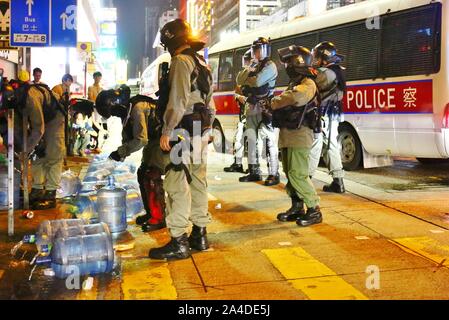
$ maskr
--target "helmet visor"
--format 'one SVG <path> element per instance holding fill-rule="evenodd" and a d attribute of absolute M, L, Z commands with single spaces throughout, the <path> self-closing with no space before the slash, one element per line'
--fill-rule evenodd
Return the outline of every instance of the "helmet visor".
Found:
<path fill-rule="evenodd" d="M 271 46 L 268 44 L 255 44 L 257 45 L 252 45 L 251 50 L 251 57 L 259 61 L 263 60 L 271 56 Z"/>

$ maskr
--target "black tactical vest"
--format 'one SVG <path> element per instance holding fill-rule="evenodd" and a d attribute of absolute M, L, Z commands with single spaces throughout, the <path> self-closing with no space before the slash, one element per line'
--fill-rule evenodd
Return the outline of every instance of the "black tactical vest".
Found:
<path fill-rule="evenodd" d="M 272 94 L 274 87 L 271 87 L 268 83 L 260 87 L 243 86 L 241 90 L 243 95 L 248 98 L 248 103 L 255 105 L 259 100 L 269 98 Z M 266 58 L 258 65 L 255 71 L 249 73 L 248 77 L 256 77 L 267 65 L 271 60 L 268 58 Z"/>
<path fill-rule="evenodd" d="M 336 94 L 340 91 L 346 93 L 347 89 L 346 80 L 346 76 L 344 71 L 345 69 L 341 66 L 337 64 L 331 64 L 325 68 L 327 68 L 333 71 L 336 75 L 336 80 L 334 84 L 334 88 L 325 96 L 327 97 L 322 97 L 324 100 L 331 95 Z M 321 105 L 321 112 L 324 116 L 326 113 L 330 117 L 343 114 L 343 105 L 341 100 L 337 101 L 329 100 L 325 105 Z"/>
<path fill-rule="evenodd" d="M 193 136 L 194 122 L 201 122 L 201 134 L 203 134 L 206 130 L 211 128 L 212 124 L 212 112 L 209 106 L 209 101 L 207 100 L 210 94 L 212 85 L 213 84 L 211 71 L 203 57 L 196 53 L 192 48 L 188 48 L 181 53 L 191 56 L 195 62 L 195 68 L 191 76 L 191 92 L 199 90 L 204 101 L 204 103 L 198 103 L 193 106 L 193 113 L 189 115 L 185 115 L 178 126 L 188 132 L 192 138 Z"/>
<path fill-rule="evenodd" d="M 156 108 L 152 108 L 149 113 L 147 117 L 147 129 L 148 139 L 159 139 L 161 135 L 162 128 L 162 124 L 159 118 L 156 114 Z M 157 102 L 150 97 L 138 94 L 138 95 L 130 99 L 131 110 L 128 112 L 131 114 L 133 109 L 137 104 L 142 102 L 149 103 L 156 106 Z M 133 130 L 134 122 L 130 116 L 123 128 L 126 136 L 131 140 L 134 139 L 134 134 Z"/>
<path fill-rule="evenodd" d="M 293 130 L 299 129 L 303 126 L 306 126 L 315 131 L 315 132 L 321 129 L 320 113 L 319 112 L 320 98 L 318 88 L 312 100 L 305 105 L 301 106 L 296 106 L 294 105 L 285 107 L 274 111 L 273 114 L 273 126 L 279 128 L 283 128 Z M 301 81 L 292 82 L 287 89 L 291 90 L 302 82 L 302 78 Z"/>

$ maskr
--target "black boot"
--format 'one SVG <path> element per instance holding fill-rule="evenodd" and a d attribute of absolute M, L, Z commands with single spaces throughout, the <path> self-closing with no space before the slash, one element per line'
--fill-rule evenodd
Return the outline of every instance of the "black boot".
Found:
<path fill-rule="evenodd" d="M 43 200 L 44 195 L 45 191 L 45 190 L 40 189 L 36 189 L 32 188 L 30 193 L 29 194 L 29 202 L 32 203 L 41 200 Z"/>
<path fill-rule="evenodd" d="M 56 190 L 46 190 L 43 195 L 41 199 L 39 200 L 34 201 L 31 205 L 31 209 L 34 210 L 43 210 L 52 209 L 56 208 Z"/>
<path fill-rule="evenodd" d="M 323 187 L 323 191 L 327 192 L 340 193 L 345 193 L 345 189 L 344 185 L 343 178 L 334 178 L 332 183 L 330 185 L 326 185 Z"/>
<path fill-rule="evenodd" d="M 239 178 L 239 181 L 242 182 L 255 182 L 262 181 L 262 176 L 261 172 L 260 167 L 259 165 L 249 165 L 249 175 Z"/>
<path fill-rule="evenodd" d="M 308 209 L 305 215 L 298 219 L 296 222 L 298 226 L 306 227 L 311 225 L 318 224 L 322 222 L 322 214 L 318 205 L 317 207 L 313 208 L 308 208 Z"/>
<path fill-rule="evenodd" d="M 275 175 L 269 175 L 265 181 L 265 186 L 274 186 L 279 184 L 280 182 L 280 177 L 279 173 Z"/>
<path fill-rule="evenodd" d="M 146 213 L 146 214 L 142 216 L 138 216 L 136 219 L 136 224 L 138 225 L 142 225 L 146 223 L 151 219 L 151 215 L 150 213 Z"/>
<path fill-rule="evenodd" d="M 231 166 L 227 167 L 224 168 L 224 172 L 232 172 L 245 173 L 245 171 L 242 164 L 237 164 L 235 161 Z"/>
<path fill-rule="evenodd" d="M 295 197 L 291 199 L 292 203 L 292 205 L 290 209 L 289 209 L 284 213 L 280 213 L 277 217 L 278 220 L 282 222 L 293 222 L 305 215 L 304 204 L 304 202 L 300 199 L 296 197 Z"/>
<path fill-rule="evenodd" d="M 173 260 L 184 259 L 189 258 L 191 254 L 189 246 L 189 241 L 186 233 L 181 236 L 177 238 L 172 238 L 170 242 L 164 246 L 159 248 L 154 248 L 149 251 L 149 258 L 153 259 L 162 260 L 166 259 L 167 260 Z"/>
<path fill-rule="evenodd" d="M 166 227 L 166 225 L 165 220 L 164 222 L 157 224 L 151 224 L 148 222 L 146 222 L 142 224 L 142 231 L 145 232 L 149 232 L 156 231 L 162 229 Z"/>
<path fill-rule="evenodd" d="M 190 248 L 193 249 L 200 251 L 204 251 L 208 249 L 209 245 L 207 237 L 207 232 L 205 227 L 199 227 L 195 225 L 193 225 L 192 231 L 190 236 L 189 237 L 188 241 L 189 239 Z"/>

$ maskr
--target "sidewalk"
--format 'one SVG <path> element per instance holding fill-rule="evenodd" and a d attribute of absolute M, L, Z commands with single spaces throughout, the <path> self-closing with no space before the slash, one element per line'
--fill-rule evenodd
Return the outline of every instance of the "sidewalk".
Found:
<path fill-rule="evenodd" d="M 8 253 L 14 243 L 27 233 L 32 233 L 40 221 L 46 218 L 59 217 L 65 213 L 56 211 L 41 213 L 33 220 L 16 219 L 17 235 L 12 239 L 6 238 L 5 214 L 0 214 L 0 298 L 57 299 L 86 299 L 90 300 L 115 299 L 247 299 L 255 300 L 275 299 L 449 299 L 449 221 L 444 220 L 444 213 L 449 212 L 448 190 L 442 190 L 438 193 L 426 192 L 386 192 L 347 181 L 348 193 L 343 195 L 320 193 L 324 220 L 322 224 L 303 229 L 292 223 L 284 224 L 276 221 L 276 215 L 291 205 L 282 185 L 271 188 L 256 183 L 238 184 L 238 174 L 226 174 L 222 172 L 223 163 L 232 163 L 230 156 L 211 154 L 209 160 L 209 210 L 214 220 L 208 229 L 211 249 L 206 252 L 196 253 L 187 261 L 161 262 L 147 259 L 149 248 L 164 245 L 169 239 L 167 231 L 163 230 L 144 235 L 138 226 L 130 225 L 128 229 L 135 238 L 135 249 L 120 253 L 121 269 L 115 274 L 95 277 L 93 289 L 87 291 L 66 289 L 65 282 L 44 276 L 41 270 L 36 270 L 32 280 L 28 281 L 30 267 L 17 258 L 13 261 Z M 317 189 L 321 190 L 327 175 L 320 172 L 314 181 Z M 24 255 L 28 261 L 33 253 L 21 251 L 17 256 Z M 23 250 L 33 250 L 25 246 Z"/>

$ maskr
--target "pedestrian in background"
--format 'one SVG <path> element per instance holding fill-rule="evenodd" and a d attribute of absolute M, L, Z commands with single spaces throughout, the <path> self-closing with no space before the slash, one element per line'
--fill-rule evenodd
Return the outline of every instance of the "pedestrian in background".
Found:
<path fill-rule="evenodd" d="M 69 104 L 71 92 L 70 93 L 70 88 L 74 81 L 72 76 L 69 74 L 65 74 L 62 78 L 62 83 L 53 87 L 52 91 L 57 94 L 60 98 L 61 99 L 60 101 L 65 105 L 63 106 L 68 106 Z"/>
<path fill-rule="evenodd" d="M 41 69 L 39 68 L 34 68 L 33 71 L 33 79 L 32 83 L 35 84 L 39 84 L 41 83 L 42 73 L 43 73 Z"/>
<path fill-rule="evenodd" d="M 78 156 L 85 157 L 86 153 L 85 152 L 89 145 L 91 140 L 92 136 L 96 135 L 96 133 L 89 122 L 88 118 L 81 113 L 76 113 L 74 116 L 74 120 L 71 129 L 75 131 L 75 141 L 73 151 L 73 155 Z"/>
<path fill-rule="evenodd" d="M 89 100 L 95 103 L 96 100 L 98 95 L 103 89 L 100 84 L 101 80 L 102 80 L 102 76 L 101 72 L 96 72 L 93 74 L 94 84 L 88 88 L 88 100 Z"/>
<path fill-rule="evenodd" d="M 105 142 L 108 137 L 107 119 L 101 116 L 97 111 L 97 109 L 95 109 L 92 117 L 93 127 L 97 134 L 96 137 L 96 152 L 101 153 Z M 93 74 L 94 84 L 88 88 L 88 100 L 89 100 L 95 103 L 98 96 L 103 90 L 101 86 L 102 75 L 101 72 L 96 72 Z"/>

